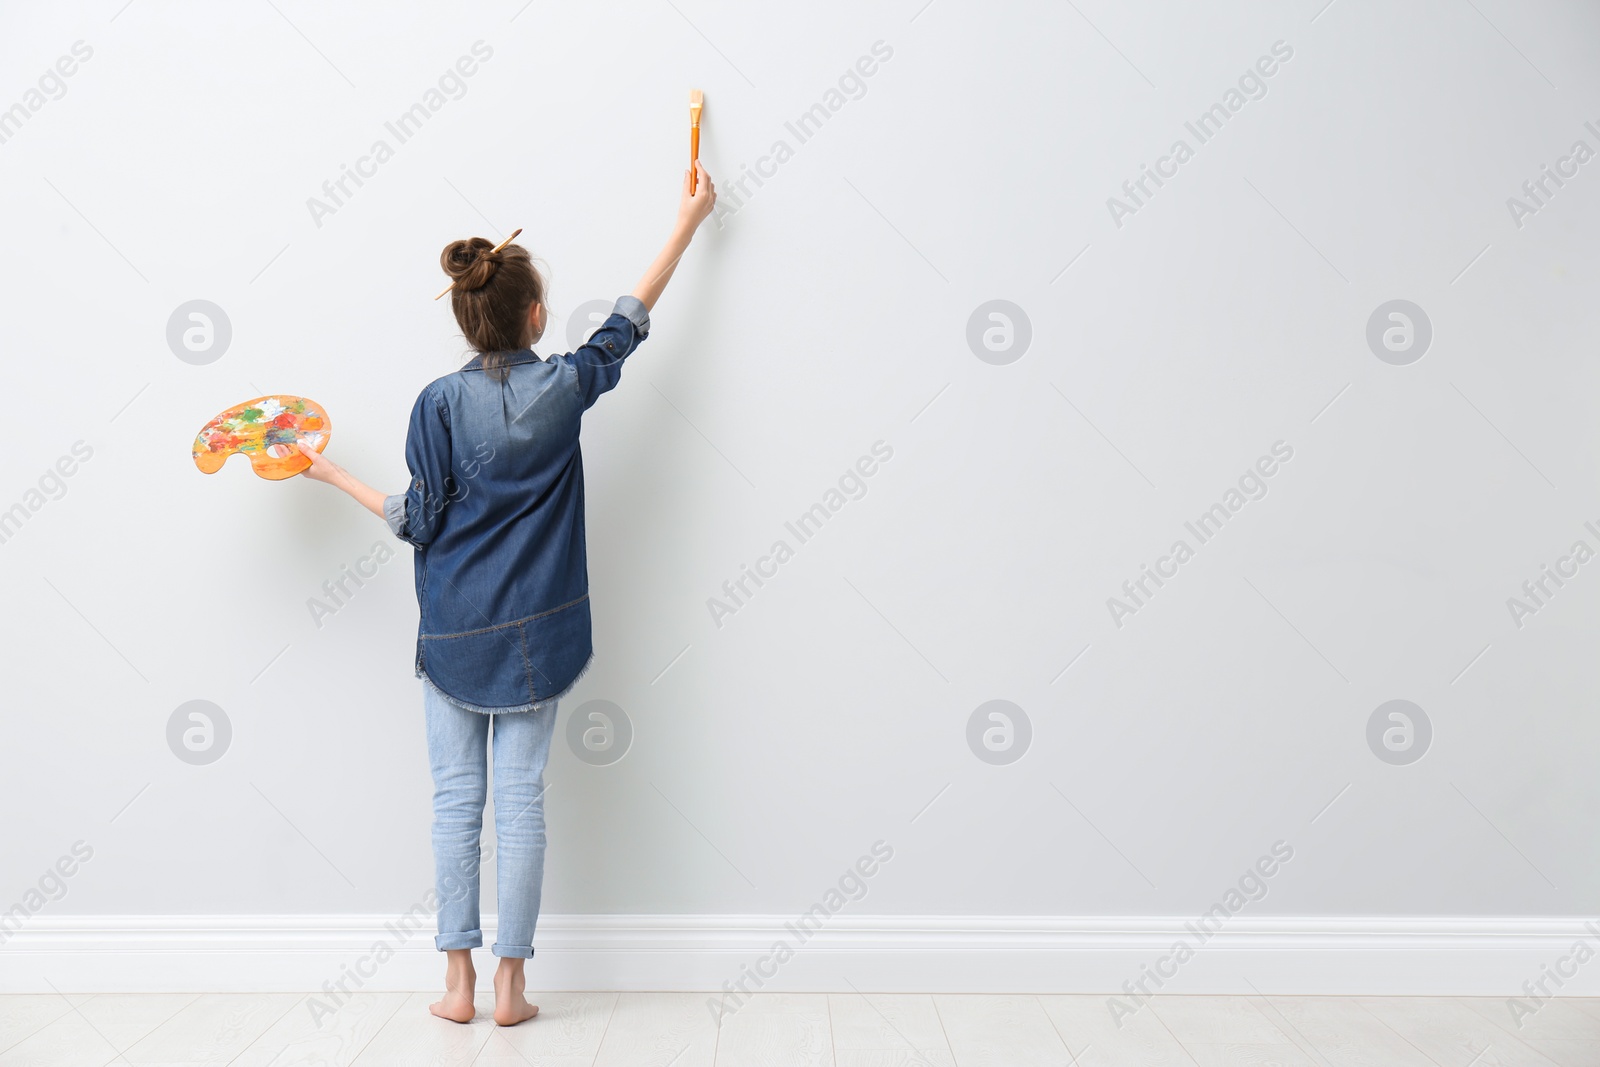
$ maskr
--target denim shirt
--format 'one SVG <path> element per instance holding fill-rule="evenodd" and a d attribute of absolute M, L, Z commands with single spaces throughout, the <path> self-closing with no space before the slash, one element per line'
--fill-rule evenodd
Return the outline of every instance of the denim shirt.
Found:
<path fill-rule="evenodd" d="M 460 707 L 483 712 L 523 711 L 568 692 L 593 656 L 585 545 L 584 488 L 579 436 L 582 414 L 618 382 L 623 362 L 649 333 L 649 312 L 638 298 L 622 296 L 603 325 L 577 351 L 543 360 L 530 349 L 509 353 L 503 379 L 484 369 L 481 356 L 427 386 L 415 402 L 405 448 L 411 480 L 406 492 L 386 498 L 383 513 L 394 535 L 415 546 L 415 583 L 420 611 L 415 673 Z"/>

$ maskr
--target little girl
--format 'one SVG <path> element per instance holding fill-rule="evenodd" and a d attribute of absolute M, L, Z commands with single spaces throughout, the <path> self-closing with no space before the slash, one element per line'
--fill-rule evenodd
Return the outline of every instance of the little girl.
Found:
<path fill-rule="evenodd" d="M 649 314 L 716 198 L 713 182 L 697 162 L 694 193 L 686 171 L 677 221 L 662 252 L 586 344 L 571 353 L 542 359 L 531 350 L 546 328 L 545 282 L 522 246 L 499 249 L 483 238 L 453 241 L 441 255 L 459 328 L 477 354 L 459 370 L 427 385 L 412 410 L 405 448 L 411 481 L 403 493 L 385 497 L 303 442 L 300 450 L 312 461 L 305 477 L 337 486 L 386 521 L 395 535 L 415 547 L 415 585 L 421 614 L 414 670 L 423 683 L 427 741 L 435 789 L 432 839 L 439 910 L 436 948 L 447 953 L 446 996 L 429 1007 L 434 1015 L 464 1023 L 474 1018 L 475 973 L 470 952 L 484 943 L 479 921 L 479 861 L 489 739 L 492 731 L 498 906 L 494 1020 L 505 1027 L 533 1017 L 539 1010 L 525 999 L 524 961 L 532 957 L 546 846 L 542 780 L 559 699 L 571 689 L 592 658 L 585 543 L 583 474 L 579 438 L 582 413 L 618 382 L 623 362 L 649 333 Z"/>

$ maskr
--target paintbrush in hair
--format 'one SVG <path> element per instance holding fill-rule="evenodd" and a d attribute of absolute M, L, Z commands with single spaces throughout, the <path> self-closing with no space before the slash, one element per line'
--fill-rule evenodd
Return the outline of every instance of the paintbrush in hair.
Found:
<path fill-rule="evenodd" d="M 493 248 L 489 254 L 490 255 L 496 254 L 506 247 L 522 232 L 522 228 L 519 228 L 514 231 L 498 245 Z M 452 282 L 434 298 L 436 301 L 451 291 L 454 285 L 454 279 Z"/>

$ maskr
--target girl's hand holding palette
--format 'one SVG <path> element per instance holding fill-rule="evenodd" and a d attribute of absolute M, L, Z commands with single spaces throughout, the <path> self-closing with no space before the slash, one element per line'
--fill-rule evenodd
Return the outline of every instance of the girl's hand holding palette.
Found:
<path fill-rule="evenodd" d="M 231 454 L 241 453 L 249 457 L 252 469 L 259 477 L 270 480 L 283 480 L 301 473 L 311 466 L 311 461 L 296 445 L 300 439 L 320 452 L 325 448 L 331 434 L 331 421 L 321 406 L 306 398 L 289 395 L 270 395 L 257 398 L 224 411 L 206 424 L 194 441 L 193 460 L 202 473 L 210 474 L 220 470 Z"/>

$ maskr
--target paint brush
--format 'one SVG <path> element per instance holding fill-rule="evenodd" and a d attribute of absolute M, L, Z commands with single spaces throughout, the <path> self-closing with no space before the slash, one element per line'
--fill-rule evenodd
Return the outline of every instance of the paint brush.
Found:
<path fill-rule="evenodd" d="M 498 245 L 493 248 L 489 254 L 492 255 L 498 253 L 510 244 L 523 231 L 521 227 L 515 230 Z M 437 300 L 441 298 L 453 289 L 454 279 L 450 284 L 433 299 Z"/>
<path fill-rule="evenodd" d="M 689 99 L 691 122 L 691 149 L 690 194 L 694 195 L 697 184 L 697 176 L 696 165 L 698 161 L 700 136 L 700 123 L 705 94 L 700 89 L 691 89 Z"/>

